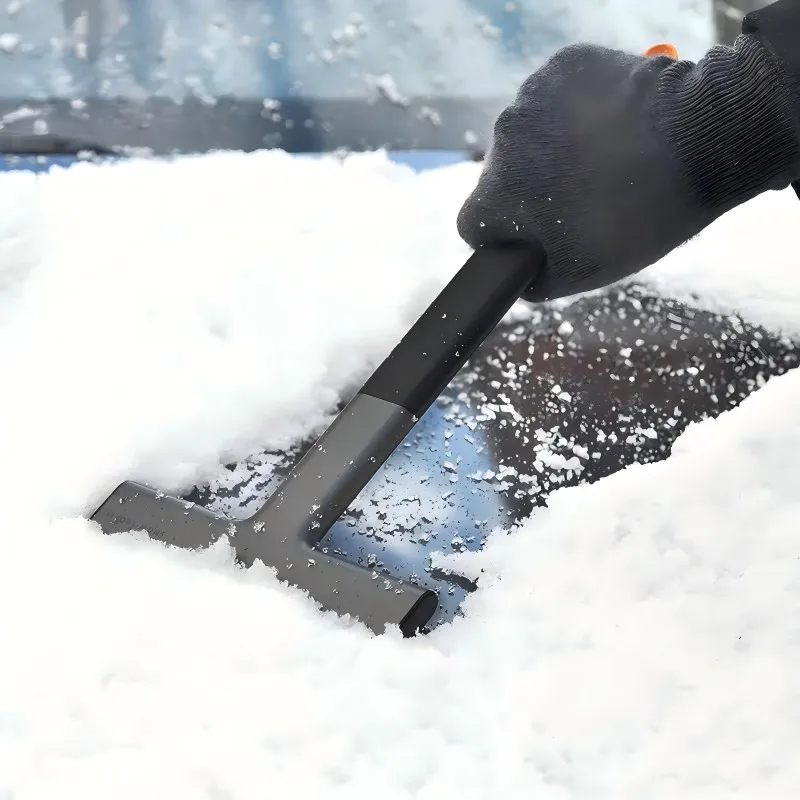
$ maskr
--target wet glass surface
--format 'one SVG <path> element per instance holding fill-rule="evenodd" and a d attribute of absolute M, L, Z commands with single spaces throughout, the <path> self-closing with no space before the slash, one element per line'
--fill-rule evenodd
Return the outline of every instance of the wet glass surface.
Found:
<path fill-rule="evenodd" d="M 769 378 L 799 365 L 800 356 L 795 344 L 744 324 L 739 318 L 708 314 L 633 287 L 582 300 L 563 311 L 537 311 L 532 321 L 500 325 L 320 544 L 374 569 L 418 582 L 439 592 L 440 608 L 433 625 L 452 619 L 464 597 L 476 585 L 458 576 L 440 574 L 430 566 L 430 553 L 480 549 L 487 536 L 496 535 L 525 519 L 554 489 L 600 479 L 631 464 L 665 459 L 675 439 L 690 423 L 729 410 Z M 190 499 L 237 518 L 252 513 L 303 453 L 308 441 L 290 453 L 258 453 L 247 463 L 230 467 L 215 486 L 191 493 Z"/>

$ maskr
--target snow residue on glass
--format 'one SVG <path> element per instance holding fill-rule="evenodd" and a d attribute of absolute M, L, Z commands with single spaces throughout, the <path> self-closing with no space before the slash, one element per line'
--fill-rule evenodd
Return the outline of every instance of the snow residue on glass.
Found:
<path fill-rule="evenodd" d="M 18 800 L 260 798 L 511 798 L 559 799 L 791 798 L 800 782 L 800 676 L 799 414 L 800 380 L 796 372 L 769 381 L 736 409 L 687 430 L 664 463 L 633 467 L 589 486 L 557 489 L 520 529 L 494 532 L 481 552 L 466 552 L 458 536 L 440 536 L 441 560 L 477 577 L 480 589 L 464 603 L 465 616 L 419 640 L 371 636 L 356 623 L 320 613 L 301 593 L 278 584 L 266 568 L 239 571 L 223 544 L 208 553 L 171 552 L 141 536 L 105 537 L 83 518 L 120 479 L 132 477 L 175 491 L 219 472 L 220 464 L 268 447 L 283 448 L 319 427 L 338 398 L 365 377 L 468 254 L 455 232 L 455 214 L 478 174 L 474 163 L 418 175 L 377 155 L 308 161 L 270 153 L 79 166 L 42 175 L 0 175 L 0 643 L 0 794 Z M 783 244 L 798 208 L 794 196 L 784 193 L 756 200 L 649 270 L 647 280 L 796 333 L 800 323 L 800 274 Z M 530 432 L 546 468 L 577 469 L 590 458 L 598 436 L 562 442 L 557 431 Z M 496 474 L 471 476 L 443 455 L 442 476 L 512 483 L 521 479 L 508 464 Z M 473 413 L 515 416 L 500 390 Z M 427 496 L 416 488 L 406 494 L 415 509 Z M 568 403 L 562 386 L 546 402 Z"/>

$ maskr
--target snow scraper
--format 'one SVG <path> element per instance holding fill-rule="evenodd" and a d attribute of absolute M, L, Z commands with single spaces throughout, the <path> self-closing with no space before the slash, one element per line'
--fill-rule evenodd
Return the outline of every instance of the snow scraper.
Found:
<path fill-rule="evenodd" d="M 507 247 L 476 250 L 443 290 L 258 511 L 246 520 L 230 520 L 207 509 L 133 482 L 123 482 L 92 516 L 106 534 L 144 530 L 152 538 L 180 548 L 205 548 L 224 535 L 228 537 L 239 563 L 249 568 L 257 559 L 275 570 L 278 578 L 307 592 L 323 609 L 355 617 L 377 634 L 396 624 L 405 636 L 413 636 L 429 622 L 439 606 L 436 593 L 410 583 L 381 576 L 368 567 L 359 566 L 316 548 L 329 529 L 359 494 L 544 266 L 546 256 L 542 248 Z"/>

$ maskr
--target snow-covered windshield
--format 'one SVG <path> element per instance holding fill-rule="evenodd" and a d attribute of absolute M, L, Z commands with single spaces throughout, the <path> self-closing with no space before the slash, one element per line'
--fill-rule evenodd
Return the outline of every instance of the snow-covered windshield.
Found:
<path fill-rule="evenodd" d="M 301 150 L 382 146 L 460 148 L 483 137 L 496 109 L 510 98 L 520 81 L 558 47 L 579 37 L 638 49 L 649 43 L 655 28 L 679 40 L 685 52 L 708 39 L 708 0 L 667 0 L 646 5 L 634 0 L 594 3 L 576 0 L 216 0 L 9 0 L 0 12 L 0 111 L 12 121 L 32 117 L 31 108 L 46 107 L 52 129 L 118 144 L 185 149 L 228 147 L 247 149 L 266 145 Z"/>

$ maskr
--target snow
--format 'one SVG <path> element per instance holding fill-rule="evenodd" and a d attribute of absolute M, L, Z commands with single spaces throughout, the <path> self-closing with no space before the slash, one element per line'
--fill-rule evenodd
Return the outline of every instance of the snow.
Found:
<path fill-rule="evenodd" d="M 294 441 L 323 423 L 336 397 L 356 386 L 467 255 L 454 230 L 455 214 L 480 168 L 469 163 L 417 175 L 378 154 L 304 161 L 275 152 L 99 166 L 87 163 L 40 174 L 0 175 L 0 672 L 0 797 L 17 800 L 326 798 L 491 798 L 560 800 L 793 797 L 800 780 L 795 754 L 800 743 L 800 546 L 797 542 L 800 378 L 796 372 L 772 380 L 735 410 L 687 429 L 665 463 L 630 468 L 594 485 L 560 490 L 518 530 L 494 533 L 484 551 L 440 557 L 480 578 L 480 590 L 469 597 L 464 618 L 413 641 L 392 632 L 376 638 L 351 621 L 320 613 L 298 592 L 278 584 L 265 568 L 238 571 L 224 545 L 205 553 L 172 552 L 138 535 L 106 537 L 84 519 L 121 478 L 134 477 L 174 491 L 215 475 L 223 461 Z M 730 215 L 641 276 L 661 291 L 683 293 L 794 335 L 800 325 L 800 279 L 787 242 L 800 209 L 792 192 L 762 197 Z"/>
<path fill-rule="evenodd" d="M 49 443 L 48 467 L 61 475 L 56 512 L 72 513 L 101 496 L 125 474 L 140 475 L 170 489 L 204 477 L 222 458 L 247 456 L 254 442 L 283 447 L 318 422 L 343 390 L 385 355 L 464 259 L 469 250 L 453 234 L 441 239 L 457 213 L 456 198 L 467 191 L 471 171 L 453 171 L 444 179 L 452 188 L 448 205 L 426 186 L 441 179 L 390 164 L 379 154 L 343 164 L 336 160 L 296 161 L 277 153 L 246 157 L 235 154 L 173 162 L 146 161 L 101 167 L 85 163 L 41 178 L 27 172 L 2 175 L 0 247 L 4 250 L 0 281 L 15 299 L 0 321 L 0 352 L 6 375 L 13 375 L 0 398 L 0 430 L 15 456 L 0 466 L 0 474 L 16 491 L 39 499 L 40 487 L 31 485 L 30 474 L 40 469 L 41 452 L 30 447 L 31 437 Z M 92 445 L 91 468 L 75 469 L 75 453 Z M 54 414 L 52 391 L 66 386 Z"/>

